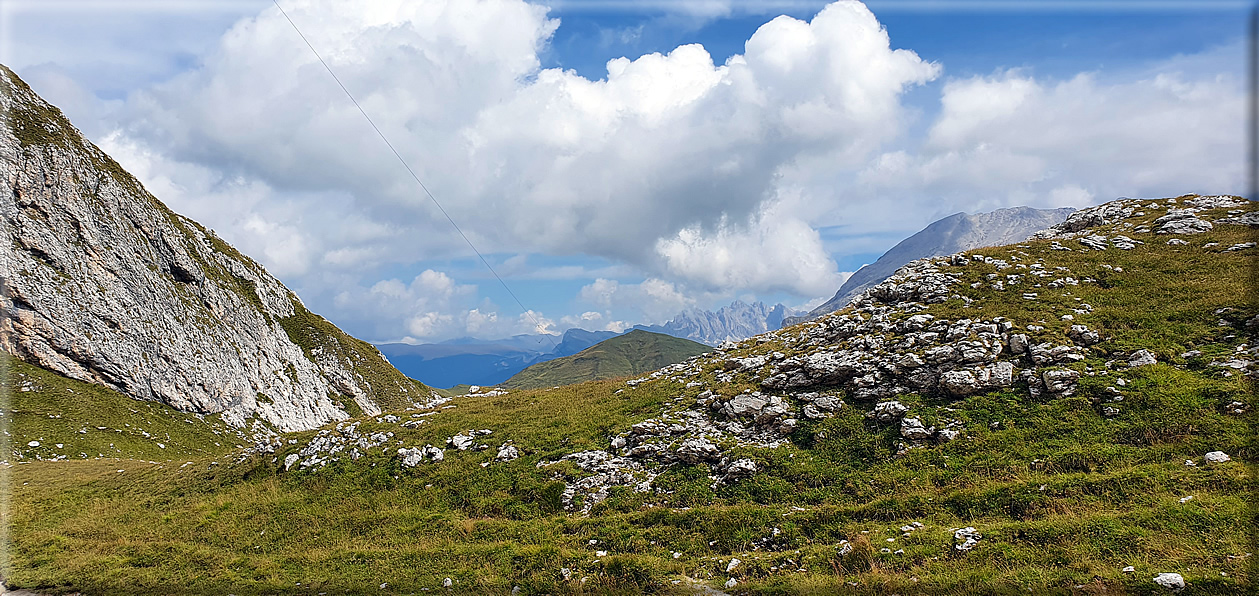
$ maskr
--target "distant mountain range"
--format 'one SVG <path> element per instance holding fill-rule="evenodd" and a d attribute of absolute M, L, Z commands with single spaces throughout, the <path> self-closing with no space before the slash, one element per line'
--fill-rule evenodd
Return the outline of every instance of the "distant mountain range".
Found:
<path fill-rule="evenodd" d="M 914 260 L 986 247 L 1006 245 L 1024 241 L 1036 232 L 1063 222 L 1075 209 L 1071 207 L 1047 210 L 1024 207 L 1015 207 L 975 214 L 958 213 L 939 220 L 897 244 L 872 264 L 864 266 L 850 277 L 839 289 L 834 297 L 803 316 L 788 317 L 783 324 L 791 325 L 810 320 L 842 308 L 867 289 L 889 278 L 897 269 Z"/>
<path fill-rule="evenodd" d="M 728 306 L 722 307 L 715 312 L 697 309 L 686 310 L 672 320 L 662 325 L 637 325 L 633 328 L 683 338 L 714 346 L 728 340 L 737 341 L 768 331 L 776 330 L 782 326 L 784 319 L 798 313 L 779 303 L 771 307 L 759 301 L 749 304 L 737 300 Z"/>
<path fill-rule="evenodd" d="M 484 385 L 497 385 L 533 364 L 573 354 L 619 334 L 611 331 L 588 331 L 574 328 L 567 330 L 557 343 L 554 336 L 538 334 L 525 334 L 497 340 L 483 340 L 472 338 L 460 338 L 438 343 L 416 345 L 399 343 L 381 344 L 377 346 L 393 365 L 407 375 L 435 387 L 446 388 L 461 384 Z"/>
<path fill-rule="evenodd" d="M 635 325 L 633 329 L 685 339 L 715 347 L 728 340 L 737 341 L 789 325 L 809 320 L 841 308 L 862 292 L 888 278 L 900 267 L 916 259 L 1023 241 L 1036 232 L 1062 222 L 1075 209 L 1066 208 L 1050 210 L 1016 207 L 972 215 L 960 213 L 938 220 L 898 244 L 873 263 L 862 268 L 847 280 L 832 299 L 806 314 L 795 311 L 781 304 L 771 306 L 759 301 L 749 304 L 739 300 L 713 311 L 691 308 L 661 325 Z M 431 386 L 445 388 L 460 384 L 499 385 L 531 366 L 577 353 L 619 334 L 609 331 L 587 331 L 575 328 L 567 330 L 557 343 L 555 336 L 534 334 L 494 340 L 461 338 L 433 344 L 380 344 L 378 349 L 402 372 Z"/>
<path fill-rule="evenodd" d="M 409 376 L 434 387 L 447 388 L 462 384 L 488 386 L 499 385 L 532 365 L 575 354 L 619 334 L 611 331 L 589 331 L 572 327 L 557 341 L 554 335 L 524 334 L 502 339 L 486 340 L 467 337 L 429 344 L 386 343 L 376 345 L 393 365 Z M 780 328 L 784 318 L 798 313 L 780 304 L 770 307 L 761 302 L 746 304 L 740 300 L 714 311 L 695 309 L 684 311 L 663 325 L 637 325 L 633 329 L 676 337 L 714 346 L 728 340 L 738 341 L 751 336 Z"/>
<path fill-rule="evenodd" d="M 636 329 L 594 345 L 576 354 L 558 358 L 532 365 L 500 385 L 505 388 L 520 389 L 548 387 L 572 384 L 586 381 L 646 373 L 685 360 L 690 357 L 710 351 L 710 347 L 687 339 Z"/>

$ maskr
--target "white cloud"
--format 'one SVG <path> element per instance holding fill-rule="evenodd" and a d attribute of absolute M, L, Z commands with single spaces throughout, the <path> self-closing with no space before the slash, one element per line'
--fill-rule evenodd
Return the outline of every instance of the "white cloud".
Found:
<path fill-rule="evenodd" d="M 408 283 L 394 277 L 381 280 L 366 288 L 356 285 L 340 291 L 332 301 L 338 313 L 347 320 L 364 326 L 364 331 L 371 340 L 394 340 L 399 338 L 426 339 L 463 335 L 469 333 L 494 330 L 497 322 L 497 312 L 491 308 L 486 310 L 468 309 L 467 305 L 477 301 L 477 289 L 475 285 L 458 284 L 445 273 L 428 269 L 417 275 Z"/>
<path fill-rule="evenodd" d="M 943 87 L 941 112 L 931 127 L 920 154 L 885 154 L 862 174 L 869 186 L 892 191 L 920 192 L 929 188 L 934 196 L 982 192 L 994 198 L 997 207 L 1023 202 L 1041 206 L 1081 205 L 1126 196 L 1173 196 L 1184 192 L 1237 193 L 1245 192 L 1244 127 L 1245 92 L 1241 80 L 1228 74 L 1163 72 L 1134 80 L 1108 80 L 1099 73 L 1083 73 L 1062 81 L 1040 79 L 1019 71 L 1007 71 L 991 76 L 950 81 Z"/>
<path fill-rule="evenodd" d="M 483 253 L 511 255 L 498 270 L 509 280 L 592 280 L 577 295 L 593 311 L 552 318 L 505 313 L 444 273 L 429 270 L 406 282 L 378 272 L 467 258 L 471 253 L 273 6 L 239 21 L 214 44 L 182 42 L 197 66 L 173 77 L 171 64 L 144 69 L 141 89 L 122 99 L 93 103 L 69 79 L 86 68 L 35 67 L 35 77 L 77 112 L 100 120 L 84 130 L 118 129 L 100 144 L 174 209 L 205 223 L 289 282 L 314 306 L 326 306 L 354 332 L 373 338 L 507 335 L 583 322 L 614 328 L 635 315 L 656 323 L 716 296 L 774 292 L 828 299 L 844 278 L 829 253 L 905 235 L 946 214 L 1024 204 L 1044 207 L 1191 191 L 1240 193 L 1244 188 L 1244 90 L 1237 44 L 1123 73 L 1096 71 L 1054 80 L 1025 69 L 945 81 L 927 89 L 941 99 L 921 138 L 905 138 L 919 115 L 902 105 L 906 89 L 936 80 L 943 68 L 894 45 L 865 6 L 844 0 L 827 6 L 809 21 L 778 16 L 747 39 L 744 52 L 718 65 L 701 45 L 609 61 L 602 80 L 540 65 L 558 23 L 543 7 L 516 0 L 389 0 L 361 6 L 322 0 L 288 0 L 285 8 L 405 159 Z M 773 3 L 706 1 L 656 7 L 702 20 L 736 12 L 756 12 Z M 38 65 L 39 46 L 26 43 L 19 53 Z"/>
<path fill-rule="evenodd" d="M 726 288 L 755 288 L 771 291 L 786 291 L 801 295 L 821 295 L 832 291 L 842 282 L 834 262 L 824 250 L 819 233 L 806 222 L 781 212 L 779 203 L 771 203 L 741 226 L 723 221 L 709 234 L 697 227 L 682 229 L 675 238 L 659 240 L 655 248 L 664 260 L 668 271 L 675 276 L 716 292 Z"/>
<path fill-rule="evenodd" d="M 514 0 L 382 2 L 368 10 L 340 3 L 306 0 L 285 4 L 290 15 L 483 252 L 537 252 L 604 257 L 662 276 L 679 269 L 660 259 L 653 247 L 684 232 L 696 241 L 724 241 L 722 221 L 744 222 L 765 209 L 784 173 L 820 153 L 828 167 L 852 167 L 900 132 L 905 116 L 898 99 L 906 87 L 932 80 L 940 70 L 908 50 L 892 50 L 887 34 L 865 6 L 851 1 L 831 4 L 808 22 L 782 16 L 765 24 L 748 40 L 746 53 L 717 66 L 702 46 L 686 44 L 668 53 L 610 60 L 606 79 L 592 81 L 570 71 L 540 68 L 539 55 L 558 24 L 543 8 Z M 200 67 L 128 99 L 126 140 L 176 163 L 188 163 L 272 189 L 337 197 L 381 233 L 362 242 L 327 233 L 340 225 L 336 218 L 301 220 L 311 261 L 346 268 L 413 255 L 452 256 L 465 248 L 275 9 L 268 9 L 234 25 Z M 745 270 L 707 277 L 705 284 L 743 282 L 745 292 L 782 287 L 782 282 Z M 765 255 L 793 254 L 780 245 L 794 240 L 750 233 L 744 241 L 769 241 Z M 798 292 L 821 282 L 807 279 L 790 287 Z M 724 3 L 691 7 L 712 12 Z"/>
<path fill-rule="evenodd" d="M 606 307 L 611 305 L 614 296 L 619 288 L 619 282 L 614 280 L 599 278 L 593 282 L 585 286 L 580 290 L 579 297 L 584 301 Z"/>
<path fill-rule="evenodd" d="M 697 304 L 696 294 L 708 300 L 713 295 L 702 292 L 689 291 L 673 283 L 657 278 L 649 278 L 637 284 L 623 284 L 614 280 L 598 279 L 580 289 L 578 297 L 581 301 L 611 309 L 616 312 L 633 313 L 638 321 L 648 323 L 662 323 L 672 318 L 680 312 Z M 615 330 L 627 328 L 623 321 L 613 321 L 617 325 L 609 324 L 605 328 Z"/>
<path fill-rule="evenodd" d="M 450 315 L 443 314 L 435 312 L 427 312 L 411 317 L 407 322 L 406 329 L 413 336 L 420 339 L 430 339 L 444 331 L 443 327 L 448 327 L 453 319 Z"/>

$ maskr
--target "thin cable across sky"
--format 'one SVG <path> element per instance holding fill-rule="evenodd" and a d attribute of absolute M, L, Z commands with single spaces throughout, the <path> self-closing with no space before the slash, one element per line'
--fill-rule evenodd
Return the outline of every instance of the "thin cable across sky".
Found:
<path fill-rule="evenodd" d="M 542 331 L 539 321 L 515 294 L 482 254 L 457 224 L 397 150 L 327 63 L 276 0 L 272 0 L 275 5 L 303 41 L 374 130 L 413 179 L 495 278 L 516 303 L 533 324 L 536 330 Z M 543 332 L 554 348 L 558 347 L 551 335 Z"/>

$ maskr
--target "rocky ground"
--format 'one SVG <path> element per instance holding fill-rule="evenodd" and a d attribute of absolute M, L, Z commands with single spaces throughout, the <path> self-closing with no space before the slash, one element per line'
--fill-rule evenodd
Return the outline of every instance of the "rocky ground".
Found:
<path fill-rule="evenodd" d="M 727 455 L 737 447 L 771 448 L 787 443 L 802 420 L 824 420 L 843 408 L 859 408 L 867 419 L 899 427 L 899 453 L 944 442 L 966 441 L 968 429 L 952 417 L 947 400 L 1019 386 L 1034 399 L 1072 397 L 1082 376 L 1105 379 L 1107 394 L 1093 404 L 1099 414 L 1110 419 L 1123 413 L 1127 370 L 1158 363 L 1152 351 L 1111 349 L 1103 332 L 1089 326 L 1094 307 L 1077 298 L 1053 320 L 1017 321 L 1003 315 L 945 319 L 922 311 L 953 298 L 971 304 L 968 290 L 981 288 L 1014 294 L 1033 304 L 1045 293 L 1099 282 L 1089 272 L 1049 266 L 1016 246 L 968 254 L 962 253 L 910 262 L 885 281 L 865 291 L 848 308 L 798 326 L 770 332 L 739 343 L 727 342 L 709 353 L 629 381 L 617 393 L 668 380 L 684 387 L 663 412 L 609 438 L 607 449 L 580 452 L 537 464 L 540 469 L 568 460 L 587 475 L 568 483 L 562 500 L 568 509 L 587 513 L 618 485 L 647 493 L 662 469 L 674 464 L 709 464 L 714 486 L 752 476 L 758 471 L 754 460 Z M 1131 250 L 1146 243 L 1115 232 L 1167 235 L 1169 246 L 1187 242 L 1181 237 L 1206 232 L 1216 225 L 1253 225 L 1257 221 L 1249 203 L 1236 197 L 1191 197 L 1161 201 L 1122 200 L 1074 212 L 1063 223 L 1034 235 L 1035 240 L 1051 240 L 1050 250 L 1102 253 Z M 323 430 L 300 452 L 287 457 L 285 468 L 316 466 L 374 448 L 393 449 L 405 466 L 442 462 L 442 447 L 406 447 L 389 433 L 361 436 L 339 424 L 335 430 Z M 1242 343 L 1230 357 L 1207 361 L 1223 375 L 1256 375 L 1259 346 Z M 944 397 L 946 404 L 913 410 L 895 398 L 906 393 Z M 489 429 L 450 437 L 448 446 L 461 450 L 490 448 L 475 439 Z M 960 286 L 967 268 L 985 267 L 984 281 Z M 1254 242 L 1203 248 L 1209 251 L 1234 252 L 1255 249 Z M 1128 222 L 1155 210 L 1167 210 L 1149 226 Z M 1225 407 L 1228 414 L 1241 416 L 1252 406 L 1236 400 Z M 1104 366 L 1075 366 L 1089 354 L 1105 356 Z M 1259 328 L 1259 315 L 1243 322 L 1239 331 L 1253 335 Z M 391 416 L 388 421 L 412 427 L 424 420 L 401 421 Z M 1192 360 L 1201 355 L 1186 351 L 1180 357 Z"/>

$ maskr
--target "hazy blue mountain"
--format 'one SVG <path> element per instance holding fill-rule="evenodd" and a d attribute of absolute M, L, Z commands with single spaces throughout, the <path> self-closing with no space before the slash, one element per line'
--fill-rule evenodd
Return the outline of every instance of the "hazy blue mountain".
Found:
<path fill-rule="evenodd" d="M 566 331 L 558 346 L 549 354 L 553 357 L 560 357 L 575 354 L 620 334 L 612 331 L 587 331 L 582 329 L 574 328 Z"/>
<path fill-rule="evenodd" d="M 435 387 L 446 388 L 461 384 L 481 385 L 485 386 L 500 384 L 531 365 L 576 353 L 618 334 L 610 331 L 593 332 L 575 328 L 567 330 L 561 338 L 539 334 L 524 334 L 502 339 L 486 340 L 467 337 L 428 344 L 381 344 L 377 346 L 393 365 L 405 374 Z"/>
<path fill-rule="evenodd" d="M 662 325 L 637 325 L 633 328 L 691 340 L 714 346 L 728 340 L 738 341 L 755 335 L 780 328 L 784 319 L 796 313 L 780 303 L 771 307 L 759 301 L 751 304 L 736 301 L 715 311 L 692 309 L 682 312 L 672 320 Z"/>
<path fill-rule="evenodd" d="M 1049 210 L 1026 207 L 1014 207 L 978 214 L 957 213 L 934 222 L 922 230 L 907 238 L 885 253 L 874 263 L 861 268 L 842 285 L 833 298 L 802 316 L 788 318 L 784 324 L 791 325 L 813 319 L 823 314 L 841 309 L 864 291 L 890 277 L 897 269 L 914 260 L 992 246 L 1000 246 L 1023 241 L 1036 232 L 1063 222 L 1075 209 L 1070 207 Z"/>

